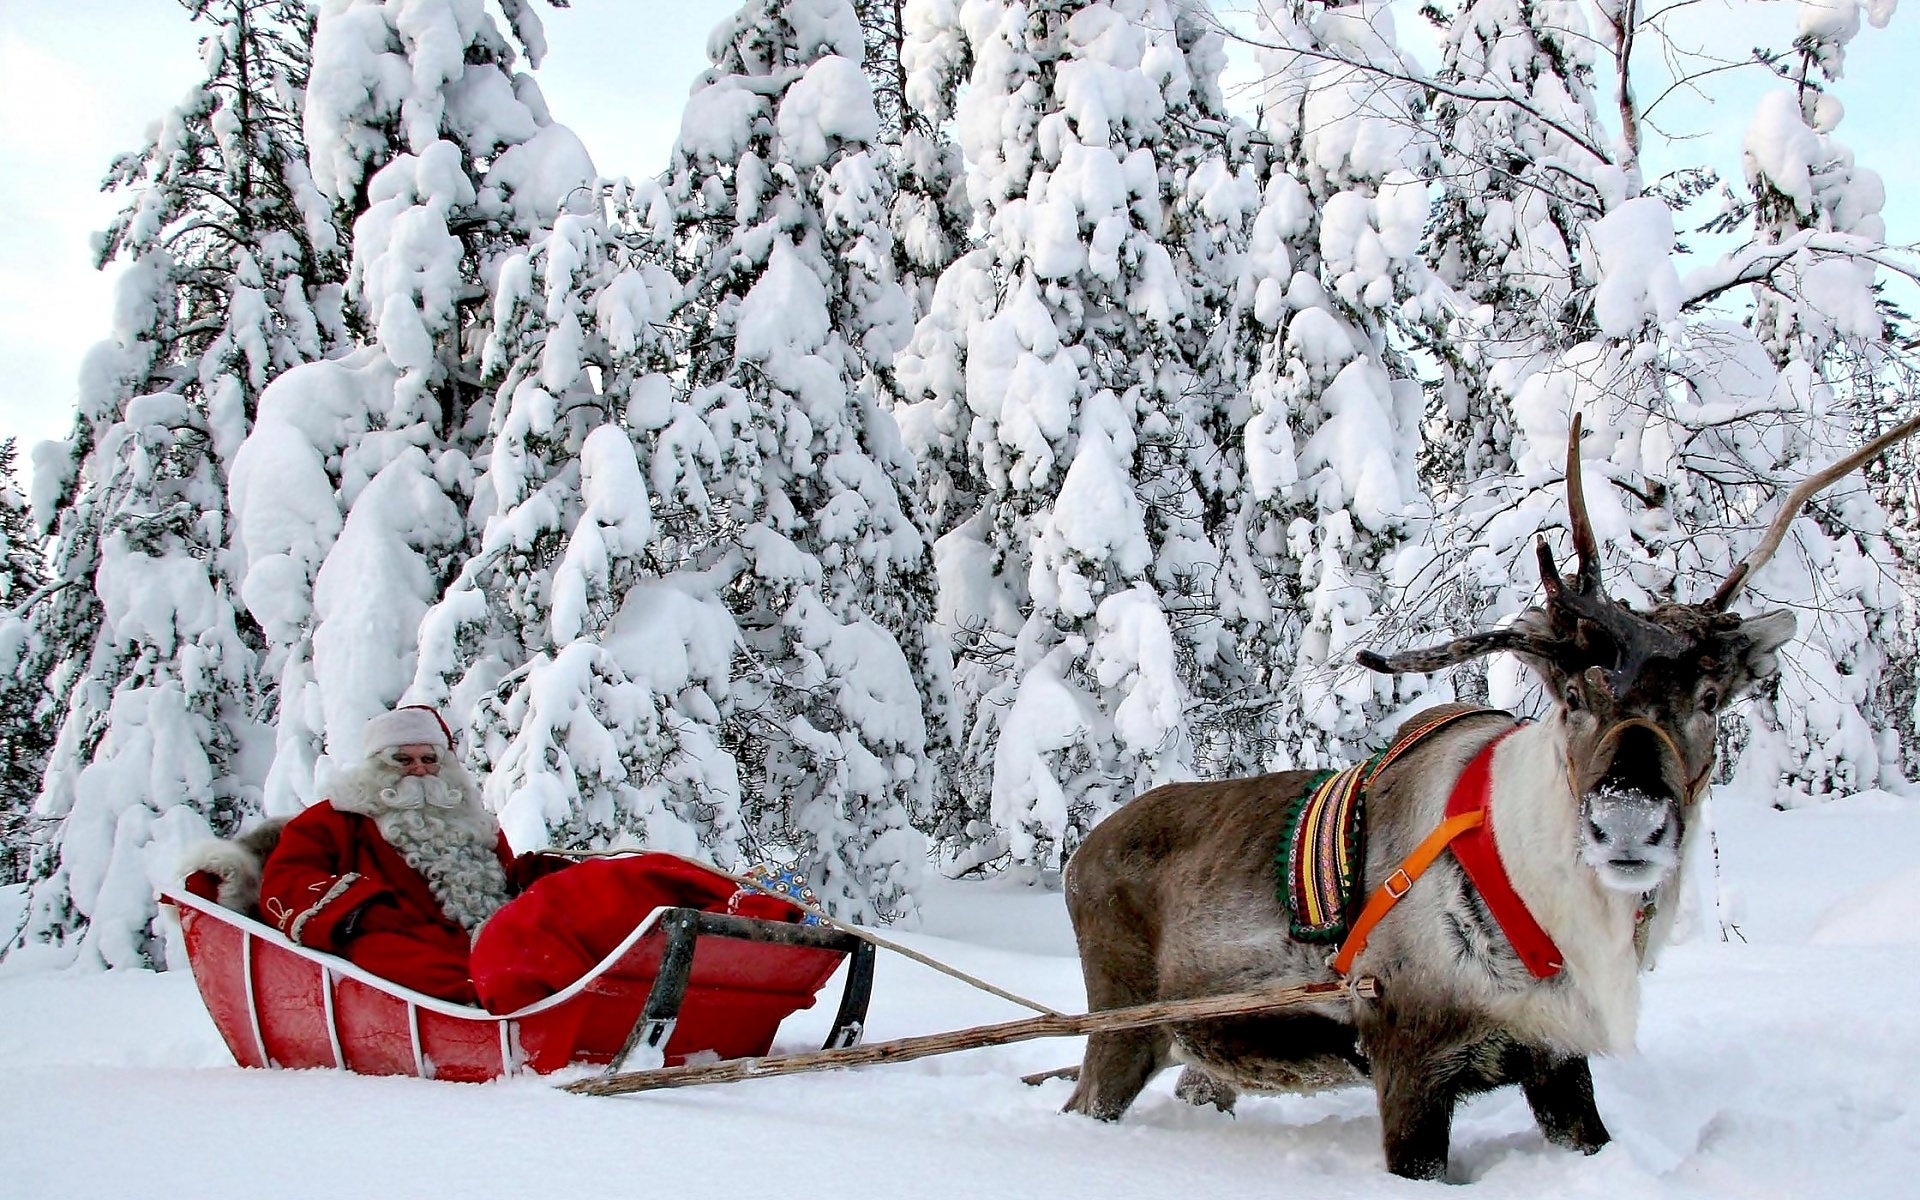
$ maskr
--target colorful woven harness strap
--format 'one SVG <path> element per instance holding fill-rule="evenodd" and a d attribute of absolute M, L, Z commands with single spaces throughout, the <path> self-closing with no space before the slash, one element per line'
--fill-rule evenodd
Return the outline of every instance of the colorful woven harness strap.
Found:
<path fill-rule="evenodd" d="M 1512 886 L 1499 857 L 1490 826 L 1491 764 L 1495 748 L 1521 726 L 1517 725 L 1496 736 L 1469 763 L 1450 793 L 1446 817 L 1373 893 L 1330 966 L 1338 975 L 1347 975 L 1375 926 L 1449 846 L 1526 966 L 1536 978 L 1548 978 L 1562 970 L 1563 958 L 1548 934 L 1541 928 Z"/>
<path fill-rule="evenodd" d="M 1336 773 L 1325 773 L 1315 779 L 1295 809 L 1281 842 L 1278 860 L 1280 895 L 1290 914 L 1290 933 L 1297 941 L 1338 943 L 1348 932 L 1353 911 L 1349 898 L 1355 892 L 1364 854 L 1364 808 L 1366 794 L 1381 773 L 1429 737 L 1458 720 L 1493 714 L 1511 716 L 1503 712 L 1470 705 L 1446 704 L 1423 711 L 1403 724 L 1390 744 L 1375 757 Z"/>

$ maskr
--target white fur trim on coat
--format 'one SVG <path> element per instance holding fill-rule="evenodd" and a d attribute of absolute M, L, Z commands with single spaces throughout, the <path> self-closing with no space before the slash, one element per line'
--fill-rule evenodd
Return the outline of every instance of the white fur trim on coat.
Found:
<path fill-rule="evenodd" d="M 296 943 L 304 945 L 303 936 L 304 927 L 311 919 L 348 892 L 363 876 L 354 872 L 349 872 L 337 878 L 318 901 L 294 917 L 285 930 L 286 936 Z"/>

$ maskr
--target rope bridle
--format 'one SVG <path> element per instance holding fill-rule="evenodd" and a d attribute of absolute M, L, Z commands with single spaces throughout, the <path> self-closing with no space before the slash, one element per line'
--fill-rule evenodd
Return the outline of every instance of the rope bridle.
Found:
<path fill-rule="evenodd" d="M 1633 728 L 1643 728 L 1651 732 L 1673 753 L 1675 761 L 1684 770 L 1688 760 L 1675 737 L 1664 727 L 1647 718 L 1635 716 L 1617 720 L 1603 731 L 1595 746 L 1596 751 L 1603 750 L 1617 741 L 1624 732 Z M 1691 807 L 1703 789 L 1713 766 L 1714 756 L 1709 754 L 1701 770 L 1685 783 L 1681 803 L 1683 808 Z M 1566 759 L 1566 769 L 1570 792 L 1577 800 L 1582 794 L 1569 743 Z"/>

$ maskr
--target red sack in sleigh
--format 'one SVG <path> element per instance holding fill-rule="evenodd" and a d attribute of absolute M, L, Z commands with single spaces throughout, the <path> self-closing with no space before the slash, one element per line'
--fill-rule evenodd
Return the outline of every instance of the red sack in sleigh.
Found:
<path fill-rule="evenodd" d="M 800 908 L 773 897 L 741 890 L 730 877 L 669 854 L 649 853 L 626 857 L 589 859 L 540 879 L 488 919 L 475 938 L 469 963 L 472 982 L 482 1005 L 494 1013 L 511 1012 L 560 991 L 582 977 L 610 953 L 657 907 L 684 907 L 777 921 L 799 921 L 805 915 Z"/>

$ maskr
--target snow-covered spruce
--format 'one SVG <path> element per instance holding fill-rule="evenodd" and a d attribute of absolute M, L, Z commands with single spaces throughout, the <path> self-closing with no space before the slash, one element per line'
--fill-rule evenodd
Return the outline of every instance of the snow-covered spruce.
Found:
<path fill-rule="evenodd" d="M 19 668 L 43 684 L 62 721 L 45 767 L 34 815 L 53 830 L 35 849 L 32 905 L 15 945 L 52 945 L 56 955 L 109 966 L 162 965 L 152 891 L 169 880 L 182 845 L 231 829 L 260 806 L 256 748 L 269 733 L 257 641 L 235 613 L 235 530 L 226 518 L 227 473 L 269 381 L 342 341 L 337 234 L 306 170 L 297 116 L 307 83 L 310 17 L 300 4 L 232 0 L 197 7 L 205 78 L 160 124 L 150 145 L 117 161 L 107 183 L 129 197 L 99 245 L 100 261 L 125 260 L 110 337 L 95 347 L 82 369 L 80 414 L 70 441 L 38 450 L 41 523 L 55 533 L 54 590 L 30 609 Z"/>
<path fill-rule="evenodd" d="M 492 397 L 478 386 L 481 348 L 492 311 L 483 283 L 569 205 L 594 170 L 577 137 L 552 120 L 536 83 L 518 69 L 514 44 L 480 5 L 452 0 L 397 6 L 370 0 L 329 0 L 319 15 L 305 119 L 315 182 L 353 235 L 349 299 L 369 342 L 351 354 L 289 373 L 263 400 L 260 421 L 236 462 L 231 504 L 247 549 L 243 595 L 268 638 L 268 665 L 279 685 L 276 745 L 267 782 L 267 809 L 287 814 L 318 798 L 331 744 L 398 700 L 414 678 L 420 619 L 479 541 L 468 514 L 488 508 L 476 493 L 476 466 L 491 427 Z M 531 64 L 544 50 L 536 15 L 523 3 L 505 8 Z"/>
<path fill-rule="evenodd" d="M 909 98 L 933 119 L 952 112 L 984 243 L 948 267 L 899 367 L 905 427 L 926 472 L 929 505 L 938 515 L 942 621 L 959 655 L 957 682 L 967 741 L 954 794 L 944 803 L 935 828 L 955 869 L 1007 851 L 1027 871 L 1055 870 L 1093 822 L 1146 786 L 1191 775 L 1197 758 L 1194 710 L 1235 686 L 1219 618 L 1218 515 L 1238 486 L 1225 369 L 1211 344 L 1255 195 L 1220 97 L 1221 43 L 1198 6 L 1124 0 L 1032 15 L 1021 4 L 910 3 Z"/>
<path fill-rule="evenodd" d="M 692 330 L 686 402 L 711 433 L 713 458 L 701 500 L 710 530 L 696 564 L 713 571 L 740 635 L 723 730 L 743 767 L 743 805 L 751 837 L 794 856 L 829 910 L 854 921 L 912 914 L 924 845 L 913 825 L 930 807 L 949 740 L 941 715 L 948 670 L 944 644 L 933 629 L 929 543 L 915 504 L 915 467 L 881 398 L 881 377 L 906 335 L 912 305 L 896 279 L 888 213 L 893 189 L 871 88 L 860 67 L 863 30 L 853 5 L 842 0 L 755 0 L 715 31 L 712 65 L 691 96 L 675 151 L 671 188 L 682 242 L 693 245 L 685 317 Z"/>
<path fill-rule="evenodd" d="M 662 265 L 672 222 L 659 187 L 607 183 L 584 188 L 595 208 L 561 214 L 528 253 L 508 259 L 499 274 L 485 369 L 498 382 L 491 450 L 478 490 L 492 501 L 479 548 L 425 619 L 412 700 L 445 705 L 471 732 L 471 753 L 488 773 L 487 796 L 517 845 L 648 846 L 733 863 L 743 850 L 737 766 L 719 742 L 737 629 L 705 567 L 707 473 L 716 465 L 714 436 L 677 394 L 669 377 L 675 348 L 663 335 L 682 290 Z"/>
<path fill-rule="evenodd" d="M 1593 493 L 1595 520 L 1619 588 L 1639 601 L 1703 596 L 1758 536 L 1753 521 L 1782 487 L 1888 423 L 1877 374 L 1884 334 L 1869 294 L 1875 267 L 1864 257 L 1882 238 L 1880 182 L 1828 136 L 1840 109 L 1811 76 L 1858 28 L 1807 8 L 1810 35 L 1793 57 L 1801 91 L 1763 96 L 1744 143 L 1750 192 L 1711 224 L 1745 243 L 1683 277 L 1675 266 L 1681 206 L 1704 190 L 1700 172 L 1683 172 L 1658 192 L 1645 191 L 1634 99 L 1603 108 L 1590 87 L 1582 19 L 1570 8 L 1490 0 L 1463 8 L 1450 28 L 1443 121 L 1442 219 L 1427 253 L 1472 306 L 1461 308 L 1428 343 L 1451 362 L 1428 410 L 1444 433 L 1428 465 L 1442 503 L 1427 560 L 1411 573 L 1404 619 L 1429 624 L 1511 609 L 1536 534 L 1558 537 L 1550 487 L 1570 414 L 1587 414 L 1589 471 L 1614 483 Z M 1897 745 L 1907 717 L 1886 662 L 1910 660 L 1912 635 L 1900 615 L 1885 517 L 1860 481 L 1848 481 L 1821 502 L 1833 518 L 1803 517 L 1760 583 L 1763 598 L 1821 614 L 1788 653 L 1778 685 L 1727 726 L 1731 770 L 1781 802 L 1899 777 Z M 1499 704 L 1533 705 L 1519 676 L 1495 664 L 1488 694 Z M 1601 29 L 1617 51 L 1630 28 Z"/>
<path fill-rule="evenodd" d="M 1258 697 L 1270 698 L 1260 720 L 1242 734 L 1266 764 L 1306 767 L 1339 765 L 1365 754 L 1384 718 L 1426 689 L 1417 676 L 1402 682 L 1371 678 L 1350 665 L 1353 650 L 1374 640 L 1399 606 L 1403 578 L 1424 556 L 1428 491 L 1417 470 L 1421 447 L 1420 388 L 1395 331 L 1435 318 L 1444 305 L 1443 288 L 1421 255 L 1427 185 L 1437 154 L 1420 89 L 1395 77 L 1409 71 L 1384 5 L 1282 9 L 1271 15 L 1265 89 L 1276 161 L 1264 188 L 1242 286 L 1257 341 L 1241 438 L 1247 466 L 1229 557 L 1250 575 L 1231 623 L 1239 655 L 1248 662 Z"/>
<path fill-rule="evenodd" d="M 20 486 L 15 439 L 0 440 L 0 886 L 24 882 L 30 863 L 35 822 L 32 813 L 47 755 L 57 730 L 57 713 L 49 698 L 49 680 L 42 670 L 41 655 L 28 653 L 32 633 L 26 616 L 47 598 L 48 579 L 43 540 L 34 529 L 26 496 Z"/>

